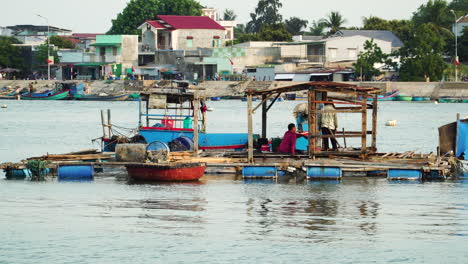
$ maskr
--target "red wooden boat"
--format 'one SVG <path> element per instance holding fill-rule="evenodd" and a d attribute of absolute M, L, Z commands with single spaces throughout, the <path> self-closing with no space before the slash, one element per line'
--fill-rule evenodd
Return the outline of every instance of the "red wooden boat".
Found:
<path fill-rule="evenodd" d="M 135 180 L 146 181 L 196 181 L 200 179 L 203 175 L 206 168 L 206 164 L 202 163 L 173 163 L 171 164 L 136 164 L 126 165 L 127 172 L 131 178 Z"/>

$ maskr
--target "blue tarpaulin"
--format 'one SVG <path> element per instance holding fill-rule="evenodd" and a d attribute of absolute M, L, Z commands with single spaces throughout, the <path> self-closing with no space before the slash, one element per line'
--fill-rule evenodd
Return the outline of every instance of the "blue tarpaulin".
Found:
<path fill-rule="evenodd" d="M 457 126 L 457 151 L 456 155 L 457 157 L 464 156 L 465 159 L 468 158 L 468 120 L 459 120 Z"/>

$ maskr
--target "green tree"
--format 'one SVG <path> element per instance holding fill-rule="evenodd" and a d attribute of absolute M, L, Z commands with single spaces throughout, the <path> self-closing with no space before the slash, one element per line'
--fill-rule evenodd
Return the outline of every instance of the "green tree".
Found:
<path fill-rule="evenodd" d="M 371 16 L 363 19 L 363 25 L 362 30 L 387 30 L 392 32 L 404 42 L 404 43 L 411 39 L 413 34 L 413 23 L 409 20 L 386 20 L 375 16 Z"/>
<path fill-rule="evenodd" d="M 307 27 L 308 23 L 308 21 L 297 17 L 292 17 L 290 18 L 285 20 L 285 26 L 288 32 L 293 35 L 299 35 L 303 33 L 303 29 Z"/>
<path fill-rule="evenodd" d="M 446 64 L 443 59 L 443 55 L 445 43 L 443 39 L 439 37 L 436 28 L 433 24 L 423 24 L 416 28 L 414 33 L 414 37 L 407 42 L 399 51 L 401 61 L 400 74 L 401 81 L 424 81 L 427 79 L 435 81 L 436 80 L 441 80 Z"/>
<path fill-rule="evenodd" d="M 15 68 L 19 69 L 23 68 L 23 61 L 21 53 L 21 49 L 18 47 L 12 45 L 16 44 L 20 44 L 20 43 L 17 39 L 12 37 L 0 36 L 0 68 Z"/>
<path fill-rule="evenodd" d="M 285 25 L 281 23 L 274 25 L 269 25 L 263 26 L 258 34 L 258 41 L 292 41 L 292 37 L 291 33 L 287 30 Z"/>
<path fill-rule="evenodd" d="M 337 11 L 333 11 L 329 14 L 328 14 L 326 18 L 319 21 L 319 23 L 322 23 L 325 27 L 329 29 L 329 30 L 328 34 L 331 35 L 344 28 L 343 26 L 346 22 L 346 19 Z"/>
<path fill-rule="evenodd" d="M 248 33 L 258 33 L 263 26 L 276 25 L 282 23 L 282 16 L 279 12 L 279 10 L 282 6 L 281 0 L 259 0 L 258 4 L 254 12 L 250 14 L 251 20 L 247 25 L 246 29 Z"/>
<path fill-rule="evenodd" d="M 322 23 L 318 22 L 315 20 L 313 20 L 311 24 L 312 25 L 309 29 L 309 32 L 305 33 L 308 35 L 315 36 L 323 36 L 324 34 L 325 25 Z"/>
<path fill-rule="evenodd" d="M 357 62 L 353 64 L 355 70 L 359 75 L 363 77 L 363 80 L 367 81 L 372 80 L 374 76 L 377 76 L 383 74 L 373 66 L 378 63 L 390 64 L 389 55 L 383 53 L 380 47 L 375 43 L 373 39 L 370 40 L 366 41 L 364 45 L 364 52 L 361 52 L 358 56 Z"/>
<path fill-rule="evenodd" d="M 45 65 L 47 65 L 48 55 L 47 44 L 43 44 L 43 45 L 38 46 L 36 51 L 34 54 L 34 67 L 38 69 L 41 69 L 38 67 Z M 60 61 L 57 51 L 52 48 L 50 48 L 50 56 L 54 56 L 54 63 L 59 63 Z"/>
<path fill-rule="evenodd" d="M 59 48 L 71 49 L 75 49 L 76 47 L 74 43 L 69 39 L 59 36 L 53 36 L 51 37 L 50 38 L 50 44 L 55 46 Z"/>
<path fill-rule="evenodd" d="M 116 18 L 112 20 L 112 26 L 108 33 L 109 34 L 127 34 L 140 35 L 140 31 L 136 28 L 148 20 L 154 19 L 156 15 L 175 15 L 198 16 L 202 15 L 202 7 L 200 3 L 194 0 L 131 0 L 127 5 L 122 12 L 118 14 Z"/>
<path fill-rule="evenodd" d="M 455 11 L 459 17 L 465 15 L 467 15 L 466 14 L 468 10 L 468 0 L 453 0 L 448 6 L 449 9 Z"/>
<path fill-rule="evenodd" d="M 424 6 L 424 4 L 419 7 L 417 11 L 413 13 L 412 21 L 418 26 L 423 24 L 430 23 L 434 25 L 438 28 L 452 29 L 451 28 L 453 21 L 448 4 L 445 0 L 429 0 Z"/>
<path fill-rule="evenodd" d="M 460 61 L 466 63 L 468 62 L 468 27 L 464 27 L 463 34 L 460 38 L 459 36 L 458 43 L 459 47 L 458 48 L 458 53 Z"/>
<path fill-rule="evenodd" d="M 224 12 L 223 16 L 223 20 L 226 21 L 234 21 L 236 20 L 237 16 L 234 11 L 235 10 L 227 9 Z"/>

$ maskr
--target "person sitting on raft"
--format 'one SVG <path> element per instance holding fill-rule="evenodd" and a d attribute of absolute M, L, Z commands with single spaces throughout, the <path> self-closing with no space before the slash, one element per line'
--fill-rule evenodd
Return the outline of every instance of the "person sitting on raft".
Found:
<path fill-rule="evenodd" d="M 292 123 L 288 125 L 288 130 L 284 135 L 279 147 L 279 152 L 282 153 L 289 153 L 294 155 L 296 150 L 296 142 L 297 138 L 304 137 L 306 137 L 304 135 L 296 133 L 296 128 L 295 124 Z"/>

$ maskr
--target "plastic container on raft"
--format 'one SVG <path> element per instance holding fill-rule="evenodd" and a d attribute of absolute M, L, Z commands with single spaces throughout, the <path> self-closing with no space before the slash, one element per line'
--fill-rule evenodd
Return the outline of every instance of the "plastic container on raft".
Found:
<path fill-rule="evenodd" d="M 323 179 L 329 180 L 332 179 L 340 179 L 342 176 L 342 172 L 341 168 L 337 167 L 317 167 L 313 166 L 315 167 L 308 167 L 307 170 L 307 178 L 310 179 L 320 180 Z"/>
<path fill-rule="evenodd" d="M 276 167 L 270 166 L 247 166 L 242 168 L 242 176 L 246 178 L 265 178 L 276 177 L 277 175 L 277 171 Z"/>
<path fill-rule="evenodd" d="M 94 169 L 92 165 L 62 165 L 57 168 L 58 179 L 60 181 L 92 181 L 94 178 Z"/>

